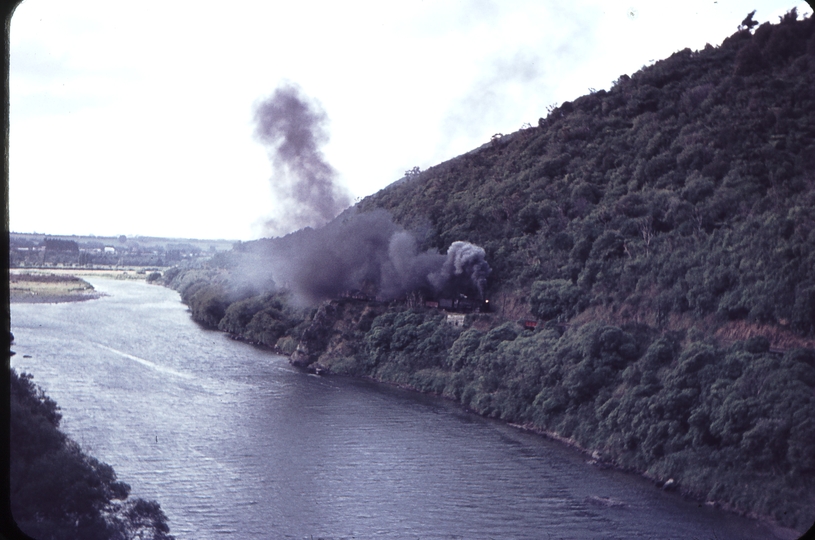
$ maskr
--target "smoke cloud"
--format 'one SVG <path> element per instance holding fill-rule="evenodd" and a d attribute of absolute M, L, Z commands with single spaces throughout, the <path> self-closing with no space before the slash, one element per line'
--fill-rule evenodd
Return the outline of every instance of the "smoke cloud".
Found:
<path fill-rule="evenodd" d="M 485 259 L 485 252 L 483 248 L 467 242 L 457 241 L 452 243 L 448 250 L 446 258 L 441 268 L 427 277 L 437 290 L 451 293 L 465 288 L 470 284 L 477 289 L 479 297 L 482 299 L 487 277 L 491 270 Z M 444 291 L 450 287 L 454 287 L 454 291 Z"/>
<path fill-rule="evenodd" d="M 275 286 L 290 290 L 301 304 L 311 304 L 356 290 L 383 299 L 394 299 L 416 291 L 427 297 L 457 298 L 461 295 L 482 298 L 487 277 L 490 272 L 483 249 L 467 242 L 454 242 L 445 255 L 431 249 L 420 253 L 416 237 L 393 222 L 390 214 L 384 210 L 358 214 L 352 209 L 335 218 L 351 202 L 348 193 L 337 185 L 335 171 L 325 160 L 320 148 L 328 139 L 325 129 L 326 115 L 317 104 L 309 103 L 296 86 L 284 85 L 258 106 L 255 114 L 257 139 L 267 146 L 274 171 L 272 184 L 279 202 L 277 216 L 266 223 L 267 232 L 276 235 L 298 229 L 284 236 L 260 241 L 254 262 L 246 266 L 243 273 L 245 279 L 258 283 L 267 282 L 270 274 Z"/>
<path fill-rule="evenodd" d="M 485 259 L 485 250 L 468 242 L 454 242 L 444 255 L 435 250 L 419 251 L 417 237 L 393 222 L 389 213 L 383 209 L 371 212 L 361 213 L 347 212 L 324 227 L 317 229 L 306 228 L 282 237 L 265 241 L 262 248 L 266 267 L 270 270 L 276 286 L 290 290 L 301 304 L 311 304 L 352 291 L 361 291 L 365 294 L 386 300 L 402 297 L 410 293 L 417 292 L 428 298 L 438 297 L 457 298 L 461 295 L 482 298 L 490 268 Z"/>
<path fill-rule="evenodd" d="M 313 227 L 325 224 L 350 204 L 351 198 L 347 191 L 336 183 L 336 172 L 326 161 L 320 149 L 329 139 L 325 127 L 327 116 L 317 103 L 309 103 L 297 87 L 292 85 L 283 85 L 257 107 L 255 114 L 256 128 L 255 137 L 266 146 L 274 171 L 271 181 L 278 203 L 277 217 L 266 221 L 266 233 L 276 235 L 309 226 Z"/>

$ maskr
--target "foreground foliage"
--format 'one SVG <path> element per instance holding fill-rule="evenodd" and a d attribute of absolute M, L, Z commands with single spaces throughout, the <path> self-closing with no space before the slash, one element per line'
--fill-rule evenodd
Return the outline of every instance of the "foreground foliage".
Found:
<path fill-rule="evenodd" d="M 130 486 L 117 480 L 113 468 L 84 453 L 77 444 L 58 429 L 61 418 L 57 404 L 32 382 L 32 376 L 24 373 L 19 375 L 12 368 L 10 396 L 10 489 L 12 514 L 18 526 L 27 534 L 39 540 L 126 540 L 135 539 L 172 540 L 166 517 L 157 502 L 128 498 Z"/>

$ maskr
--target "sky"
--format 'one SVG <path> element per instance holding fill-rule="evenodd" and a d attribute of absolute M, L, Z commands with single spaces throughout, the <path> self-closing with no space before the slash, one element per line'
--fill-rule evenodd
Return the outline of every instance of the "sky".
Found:
<path fill-rule="evenodd" d="M 801 17 L 813 12 L 805 2 L 770 0 L 690 0 L 679 2 L 625 0 L 513 1 L 465 0 L 322 1 L 82 0 L 24 0 L 12 15 L 10 30 L 9 230 L 59 235 L 144 236 L 244 240 L 288 232 L 267 227 L 288 209 L 280 188 L 281 169 L 270 157 L 270 144 L 257 136 L 256 112 L 280 88 L 293 88 L 324 121 L 316 151 L 333 171 L 333 179 L 351 202 L 379 191 L 414 167 L 427 168 L 482 145 L 495 133 L 511 133 L 546 116 L 548 107 L 612 85 L 613 81 L 682 49 L 719 45 L 754 8 L 755 20 L 775 22 L 794 6 Z"/>

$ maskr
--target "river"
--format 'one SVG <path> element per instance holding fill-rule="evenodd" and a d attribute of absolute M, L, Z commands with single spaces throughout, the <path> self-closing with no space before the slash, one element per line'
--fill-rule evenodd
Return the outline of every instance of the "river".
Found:
<path fill-rule="evenodd" d="M 591 466 L 582 454 L 559 443 L 474 415 L 447 401 L 365 381 L 309 375 L 289 366 L 287 359 L 197 326 L 174 291 L 140 282 L 87 278 L 106 297 L 81 303 L 12 305 L 13 368 L 28 372 L 62 408 L 62 428 L 95 457 L 113 466 L 119 478 L 132 486 L 132 496 L 158 500 L 168 517 L 172 533 L 178 540 L 299 538 L 500 539 L 592 538 L 731 539 L 774 538 L 762 524 L 695 503 L 663 491 L 638 476 Z"/>

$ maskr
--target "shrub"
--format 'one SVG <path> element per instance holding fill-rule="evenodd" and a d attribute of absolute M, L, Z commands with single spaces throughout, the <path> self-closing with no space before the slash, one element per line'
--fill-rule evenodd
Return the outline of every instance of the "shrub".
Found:
<path fill-rule="evenodd" d="M 13 368 L 10 372 L 10 459 L 9 482 L 12 514 L 19 528 L 33 537 L 52 540 L 67 540 L 75 538 L 102 539 L 118 539 L 150 537 L 156 540 L 172 540 L 166 518 L 158 503 L 139 499 L 128 499 L 130 487 L 117 479 L 113 468 L 84 453 L 76 443 L 59 431 L 60 417 L 56 403 L 31 381 L 32 376 L 24 373 L 19 376 Z"/>
<path fill-rule="evenodd" d="M 531 311 L 536 316 L 542 319 L 567 319 L 573 316 L 583 308 L 584 296 L 582 290 L 571 282 L 563 279 L 546 280 L 533 282 L 530 298 Z"/>

